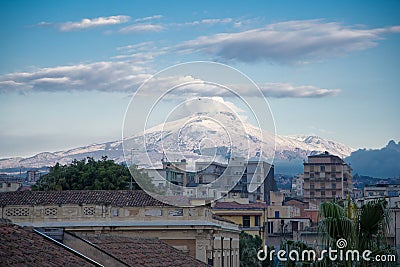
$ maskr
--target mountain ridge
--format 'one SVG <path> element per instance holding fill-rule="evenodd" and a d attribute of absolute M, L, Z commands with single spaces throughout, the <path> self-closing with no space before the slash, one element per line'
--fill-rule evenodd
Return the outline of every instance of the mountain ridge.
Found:
<path fill-rule="evenodd" d="M 56 152 L 42 152 L 30 157 L 20 157 L 0 159 L 0 169 L 21 167 L 39 168 L 45 166 L 51 166 L 58 162 L 62 164 L 67 164 L 76 159 L 91 157 L 98 159 L 105 155 L 119 163 L 124 162 L 123 148 L 142 147 L 145 140 L 145 151 L 135 151 L 134 160 L 135 164 L 140 164 L 147 156 L 161 164 L 161 155 L 166 151 L 170 153 L 171 160 L 175 160 L 175 157 L 183 156 L 195 160 L 208 155 L 217 155 L 219 160 L 223 160 L 226 155 L 232 148 L 239 152 L 246 152 L 249 157 L 255 156 L 260 150 L 281 160 L 304 159 L 308 156 L 327 151 L 341 157 L 346 157 L 350 155 L 353 149 L 340 143 L 329 140 L 313 135 L 291 135 L 287 136 L 275 135 L 240 120 L 227 112 L 197 114 L 168 122 L 163 125 L 157 125 L 149 129 L 145 133 L 133 135 L 126 139 L 124 145 L 121 140 L 93 144 Z"/>

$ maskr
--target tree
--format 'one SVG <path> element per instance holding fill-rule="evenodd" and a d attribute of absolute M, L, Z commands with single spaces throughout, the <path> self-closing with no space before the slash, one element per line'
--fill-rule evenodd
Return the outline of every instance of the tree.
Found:
<path fill-rule="evenodd" d="M 389 212 L 386 200 L 382 199 L 371 201 L 358 208 L 349 199 L 345 202 L 340 203 L 334 202 L 323 202 L 320 206 L 320 217 L 322 218 L 319 225 L 321 233 L 323 234 L 323 246 L 338 250 L 337 241 L 343 238 L 347 243 L 343 250 L 357 250 L 361 253 L 366 250 L 372 251 L 371 258 L 377 255 L 390 254 L 395 254 L 395 251 L 386 243 L 386 235 L 389 223 Z M 336 263 L 335 265 L 331 262 L 325 262 L 326 266 L 387 266 L 391 266 L 389 262 L 370 262 L 364 261 L 356 262 L 350 260 Z M 396 263 L 392 263 L 394 267 Z"/>
<path fill-rule="evenodd" d="M 240 265 L 242 267 L 258 267 L 256 266 L 263 267 L 272 266 L 272 262 L 268 259 L 261 261 L 258 259 L 257 254 L 260 249 L 264 249 L 262 245 L 262 239 L 258 235 L 254 237 L 243 231 L 240 233 L 239 240 Z M 274 248 L 268 247 L 269 250 Z"/>
<path fill-rule="evenodd" d="M 70 165 L 62 165 L 58 163 L 55 166 L 51 167 L 49 173 L 41 177 L 32 188 L 34 190 L 119 190 L 128 189 L 131 178 L 131 174 L 126 166 L 117 163 L 104 157 L 97 161 L 89 157 L 86 159 L 78 160 L 74 159 Z M 132 168 L 133 176 L 141 179 L 142 180 L 146 180 L 147 175 L 136 168 Z M 132 179 L 134 183 L 132 189 L 140 189 L 134 179 Z"/>
<path fill-rule="evenodd" d="M 260 237 L 253 237 L 253 236 L 242 231 L 240 234 L 239 239 L 240 264 L 241 267 L 259 266 L 261 267 L 261 263 L 262 262 L 258 261 L 257 254 L 258 250 L 262 248 L 262 242 Z"/>

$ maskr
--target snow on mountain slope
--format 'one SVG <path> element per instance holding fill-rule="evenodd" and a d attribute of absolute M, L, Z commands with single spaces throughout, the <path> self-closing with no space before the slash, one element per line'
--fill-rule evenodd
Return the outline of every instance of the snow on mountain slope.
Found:
<path fill-rule="evenodd" d="M 127 154 L 130 155 L 130 148 L 145 148 L 134 151 L 133 160 L 138 165 L 147 158 L 159 162 L 163 152 L 168 152 L 168 160 L 176 160 L 183 156 L 190 159 L 197 159 L 201 156 L 208 155 L 216 155 L 222 160 L 231 149 L 239 154 L 244 153 L 250 157 L 254 157 L 261 148 L 268 155 L 272 155 L 276 146 L 275 158 L 286 160 L 297 159 L 304 159 L 309 155 L 327 151 L 341 157 L 349 156 L 353 150 L 345 145 L 316 136 L 297 135 L 289 136 L 281 136 L 270 133 L 240 120 L 237 116 L 228 112 L 220 112 L 218 113 L 198 113 L 188 117 L 158 125 L 146 130 L 146 134 L 137 134 L 126 140 L 124 145 L 128 150 Z M 21 166 L 35 168 L 54 165 L 57 161 L 63 164 L 69 163 L 74 159 L 80 159 L 88 157 L 99 158 L 105 156 L 118 162 L 124 161 L 122 140 L 99 144 L 95 144 L 64 151 L 40 153 L 32 157 L 26 158 L 20 158 L 0 159 L 0 169 L 17 167 Z M 128 160 L 133 161 L 129 156 Z"/>

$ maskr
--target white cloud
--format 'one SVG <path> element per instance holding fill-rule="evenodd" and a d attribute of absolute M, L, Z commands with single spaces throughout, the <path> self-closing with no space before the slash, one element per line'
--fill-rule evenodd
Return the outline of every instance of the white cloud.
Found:
<path fill-rule="evenodd" d="M 141 50 L 148 50 L 149 47 L 154 47 L 154 42 L 150 41 L 146 41 L 148 42 L 143 42 L 131 45 L 129 45 L 118 47 L 115 49 L 118 51 L 124 51 L 129 52 Z"/>
<path fill-rule="evenodd" d="M 116 49 L 120 54 L 112 57 L 112 59 L 125 60 L 129 60 L 137 64 L 147 64 L 154 61 L 157 57 L 166 54 L 168 49 L 164 48 L 160 48 L 155 45 L 153 41 L 146 41 L 148 42 L 143 42 L 135 44 L 118 47 Z"/>
<path fill-rule="evenodd" d="M 316 86 L 308 85 L 293 85 L 289 83 L 266 83 L 258 85 L 260 89 L 266 97 L 283 98 L 291 97 L 294 98 L 316 98 L 330 96 L 334 96 L 338 95 L 341 91 L 340 89 L 329 89 L 321 88 Z"/>
<path fill-rule="evenodd" d="M 169 77 L 164 77 L 161 79 L 154 78 L 148 88 L 143 94 L 158 94 L 160 89 L 165 90 L 172 88 L 175 90 L 170 91 L 166 97 L 173 98 L 181 97 L 185 98 L 196 97 L 235 97 L 238 95 L 244 97 L 249 97 L 258 95 L 254 86 L 235 84 L 224 85 L 227 87 L 207 83 L 200 79 L 189 76 L 173 76 Z M 341 93 L 341 89 L 328 89 L 310 85 L 295 85 L 288 83 L 260 83 L 258 86 L 264 96 L 274 98 L 319 98 L 336 96 Z"/>
<path fill-rule="evenodd" d="M 305 20 L 301 21 L 290 21 L 270 24 L 264 27 L 235 33 L 223 33 L 210 36 L 202 36 L 195 39 L 180 44 L 175 47 L 176 51 L 181 51 L 189 53 L 200 52 L 208 54 L 226 60 L 236 60 L 246 62 L 252 62 L 261 60 L 296 63 L 311 59 L 345 54 L 351 51 L 366 49 L 377 45 L 377 41 L 383 38 L 382 34 L 395 33 L 400 32 L 400 26 L 387 27 L 383 28 L 367 29 L 356 26 L 345 26 L 340 23 L 334 22 L 326 22 L 323 20 Z"/>
<path fill-rule="evenodd" d="M 116 62 L 108 61 L 98 62 L 88 64 L 82 64 L 67 66 L 61 66 L 49 68 L 40 68 L 31 72 L 19 72 L 7 74 L 0 76 L 0 92 L 6 93 L 18 90 L 24 92 L 47 91 L 54 91 L 52 92 L 73 90 L 92 91 L 127 92 L 134 92 L 140 84 L 151 76 L 148 69 L 137 64 L 133 64 L 125 61 Z"/>
<path fill-rule="evenodd" d="M 219 18 L 215 19 L 205 19 L 189 22 L 183 23 L 183 25 L 190 25 L 194 26 L 199 25 L 208 25 L 225 24 L 232 23 L 233 21 L 233 19 L 231 18 L 224 18 L 218 19 Z"/>
<path fill-rule="evenodd" d="M 159 19 L 163 17 L 162 15 L 155 15 L 151 16 L 140 18 L 133 20 L 136 22 L 141 22 L 146 21 Z"/>
<path fill-rule="evenodd" d="M 164 30 L 164 26 L 157 24 L 135 24 L 133 25 L 127 26 L 120 29 L 119 32 L 122 33 L 135 33 L 154 32 L 158 32 Z"/>
<path fill-rule="evenodd" d="M 66 91 L 73 90 L 92 91 L 125 92 L 133 93 L 146 80 L 151 77 L 152 71 L 145 67 L 147 65 L 138 63 L 141 60 L 151 60 L 151 56 L 146 57 L 140 54 L 136 55 L 132 54 L 132 59 L 135 59 L 135 63 L 127 61 L 120 61 L 116 62 L 110 61 L 49 68 L 41 68 L 31 72 L 20 72 L 7 74 L 0 76 L 0 92 L 5 93 L 15 91 L 27 92 L 44 91 Z M 159 94 L 161 90 L 166 90 L 174 87 L 180 85 L 169 93 L 168 97 L 174 98 L 179 97 L 232 97 L 234 93 L 224 88 L 206 83 L 200 79 L 189 76 L 177 76 L 155 78 L 146 86 L 146 90 L 142 91 L 141 94 Z M 293 85 L 289 83 L 263 83 L 258 85 L 262 93 L 267 97 L 280 98 L 315 98 L 335 96 L 342 91 L 339 89 L 327 89 L 309 85 Z M 233 84 L 228 86 L 239 95 L 244 96 L 250 96 L 254 95 L 254 87 L 241 86 L 237 84 Z"/>
<path fill-rule="evenodd" d="M 201 98 L 196 98 L 188 99 L 180 105 L 176 107 L 176 108 L 170 115 L 169 120 L 175 120 L 186 117 L 194 113 L 194 111 L 197 113 L 206 113 L 223 112 L 227 112 L 232 113 L 245 120 L 247 118 L 241 114 L 245 111 L 231 102 L 221 97 L 203 97 Z"/>
<path fill-rule="evenodd" d="M 102 26 L 113 25 L 125 23 L 129 21 L 131 17 L 123 15 L 118 15 L 116 16 L 102 17 L 92 18 L 94 19 L 85 18 L 83 19 L 79 22 L 68 22 L 57 24 L 57 26 L 61 31 L 65 31 L 80 30 L 85 29 Z M 42 26 L 49 23 L 44 22 L 40 22 L 38 26 Z"/>

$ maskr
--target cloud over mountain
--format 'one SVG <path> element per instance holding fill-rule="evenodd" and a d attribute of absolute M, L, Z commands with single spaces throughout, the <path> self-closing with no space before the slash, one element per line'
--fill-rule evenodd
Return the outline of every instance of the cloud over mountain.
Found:
<path fill-rule="evenodd" d="M 131 55 L 131 59 L 136 59 L 134 64 L 129 61 L 105 61 L 86 64 L 82 64 L 44 68 L 39 68 L 30 72 L 19 72 L 11 73 L 0 76 L 0 93 L 5 93 L 14 91 L 25 92 L 51 92 L 77 90 L 78 91 L 92 91 L 121 92 L 134 93 L 139 86 L 147 79 L 151 77 L 150 70 L 144 66 L 146 64 L 139 64 L 140 60 L 147 61 L 151 55 L 142 54 L 142 58 L 139 53 Z M 259 87 L 264 96 L 269 97 L 282 98 L 286 97 L 293 98 L 313 98 L 334 96 L 340 93 L 341 89 L 328 89 L 310 85 L 296 85 L 288 83 L 260 83 Z M 211 96 L 228 97 L 233 94 L 222 87 L 212 86 L 203 82 L 203 81 L 190 76 L 178 76 L 164 78 L 157 82 L 161 85 L 153 88 L 156 91 L 160 88 L 168 88 L 182 83 L 187 85 L 170 93 L 176 97 L 182 97 L 183 95 L 200 96 Z M 230 87 L 241 96 L 250 96 L 254 95 L 254 87 L 245 86 L 238 84 L 231 84 Z M 158 93 L 156 92 L 147 92 L 148 93 Z"/>

